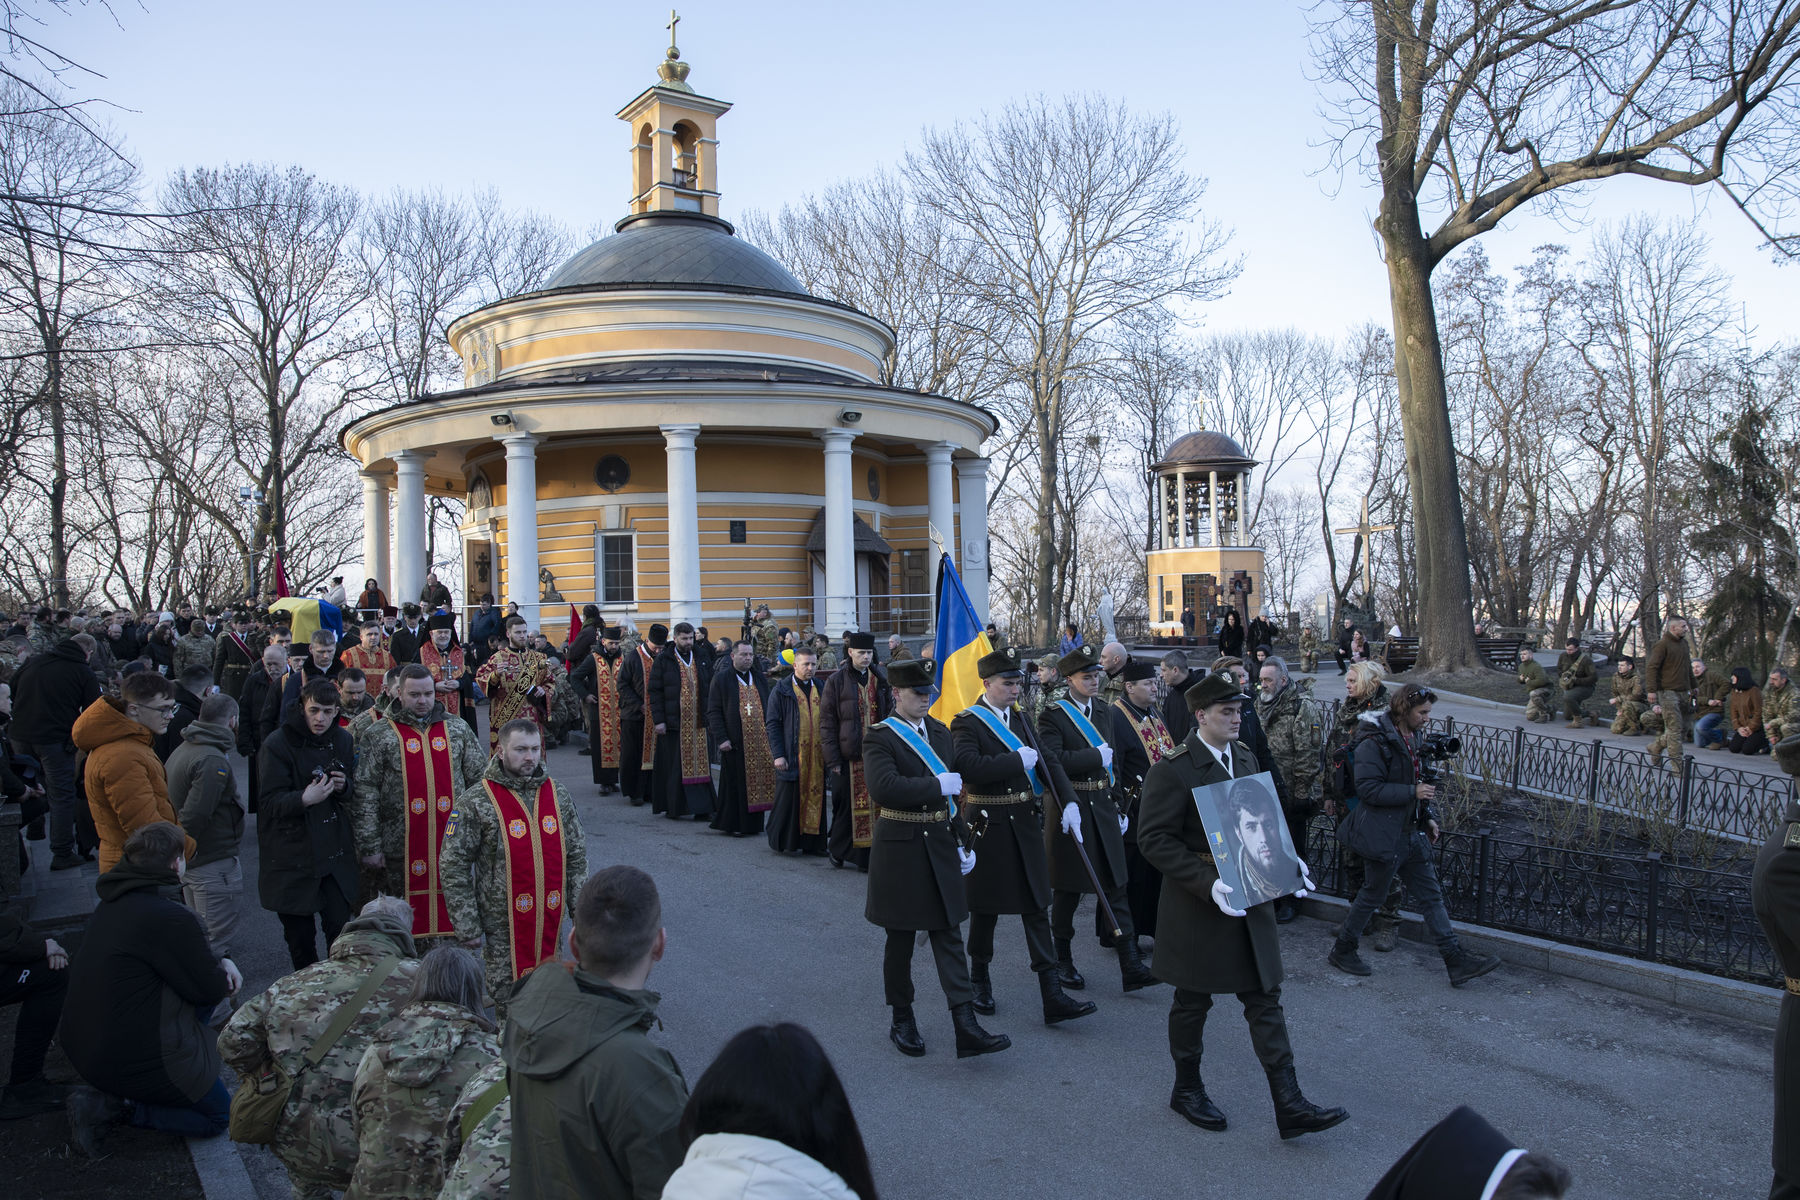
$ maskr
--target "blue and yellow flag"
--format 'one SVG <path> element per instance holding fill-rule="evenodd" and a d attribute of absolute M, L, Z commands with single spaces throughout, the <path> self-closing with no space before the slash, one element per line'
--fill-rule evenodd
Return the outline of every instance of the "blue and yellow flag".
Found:
<path fill-rule="evenodd" d="M 269 611 L 286 611 L 290 613 L 293 645 L 303 650 L 314 632 L 321 628 L 331 629 L 342 641 L 344 633 L 342 615 L 336 606 L 322 600 L 292 597 L 275 600 Z"/>
<path fill-rule="evenodd" d="M 937 590 L 935 655 L 938 665 L 938 694 L 930 711 L 932 716 L 945 724 L 975 701 L 984 692 L 977 668 L 979 659 L 990 652 L 993 647 L 948 555 L 940 556 Z"/>

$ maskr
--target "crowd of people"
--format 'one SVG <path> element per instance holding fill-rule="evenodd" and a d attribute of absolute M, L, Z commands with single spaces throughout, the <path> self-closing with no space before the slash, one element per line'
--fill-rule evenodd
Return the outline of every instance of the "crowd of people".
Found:
<path fill-rule="evenodd" d="M 420 604 L 374 607 L 342 637 L 321 628 L 296 647 L 284 613 L 204 610 L 176 640 L 174 622 L 133 620 L 37 613 L 7 642 L 18 699 L 6 786 L 61 871 L 99 857 L 98 904 L 76 955 L 0 924 L 0 959 L 25 968 L 0 1001 L 22 1005 L 4 1116 L 66 1108 L 75 1147 L 97 1156 L 114 1123 L 267 1143 L 289 1170 L 296 1196 L 453 1197 L 545 1192 L 580 1177 L 602 1196 L 740 1196 L 750 1180 L 786 1180 L 772 1195 L 874 1198 L 875 1186 L 854 1117 L 822 1048 L 794 1025 L 744 1030 L 694 1085 L 648 1036 L 657 1003 L 645 984 L 666 949 L 655 883 L 633 866 L 589 870 L 577 806 L 546 767 L 546 749 L 581 726 L 597 792 L 739 837 L 761 835 L 778 855 L 817 855 L 867 873 L 867 920 L 888 932 L 882 965 L 892 1043 L 908 1057 L 927 1053 L 910 974 L 915 937 L 929 941 L 961 1057 L 1005 1051 L 1011 1042 L 979 1023 L 996 1012 L 995 934 L 1000 916 L 1019 916 L 1048 1025 L 1096 1013 L 1075 954 L 1083 895 L 1095 895 L 1095 937 L 1117 959 L 1123 991 L 1171 985 L 1172 1109 L 1199 1128 L 1224 1129 L 1226 1117 L 1200 1080 L 1202 1030 L 1215 993 L 1240 996 L 1284 1138 L 1325 1131 L 1348 1117 L 1301 1094 L 1281 1012 L 1278 924 L 1295 918 L 1303 886 L 1270 903 L 1233 907 L 1188 796 L 1196 780 L 1271 773 L 1291 853 L 1304 854 L 1307 818 L 1322 805 L 1364 806 L 1363 886 L 1332 958 L 1342 968 L 1370 919 L 1378 950 L 1402 885 L 1430 912 L 1430 790 L 1398 779 L 1430 699 L 1365 695 L 1352 775 L 1329 772 L 1324 719 L 1306 681 L 1264 643 L 1198 670 L 1182 650 L 1151 664 L 1114 643 L 1024 662 L 1004 646 L 980 661 L 983 696 L 946 727 L 930 717 L 937 663 L 893 637 L 883 664 L 873 635 L 785 631 L 761 608 L 743 638 L 717 640 L 684 623 L 650 626 L 642 640 L 587 610 L 581 633 L 559 649 L 486 599 L 463 630 L 432 585 Z M 293 972 L 250 998 L 236 964 L 244 898 L 240 847 L 255 815 L 258 903 L 278 917 Z M 1567 1176 L 1546 1159 L 1511 1156 L 1486 1195 L 1560 1196 Z M 53 1033 L 83 1081 L 66 1095 L 41 1075 Z M 1498 964 L 1462 951 L 1452 936 L 1438 943 L 1457 986 Z M 249 758 L 248 787 L 240 792 L 232 753 Z M 174 640 L 166 664 L 146 647 Z M 358 601 L 386 601 L 370 580 Z"/>

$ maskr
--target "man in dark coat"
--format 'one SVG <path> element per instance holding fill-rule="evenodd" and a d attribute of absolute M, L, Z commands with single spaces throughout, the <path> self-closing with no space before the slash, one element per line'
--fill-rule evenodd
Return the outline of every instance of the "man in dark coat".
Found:
<path fill-rule="evenodd" d="M 257 830 L 260 857 L 258 890 L 263 908 L 277 913 L 295 970 L 318 961 L 314 914 L 329 946 L 350 916 L 359 892 L 359 875 L 352 820 L 355 757 L 351 732 L 335 723 L 341 699 L 332 681 L 318 678 L 303 688 L 301 701 L 261 745 L 258 770 L 260 800 Z"/>
<path fill-rule="evenodd" d="M 308 644 L 306 656 L 302 659 L 290 650 L 290 663 L 298 663 L 297 669 L 290 670 L 283 682 L 280 703 L 280 716 L 285 717 L 290 710 L 298 704 L 303 687 L 316 680 L 334 680 L 343 666 L 338 653 L 338 639 L 332 630 L 321 628 L 312 634 Z M 405 663 L 417 662 L 416 650 L 411 658 L 397 661 Z"/>
<path fill-rule="evenodd" d="M 1347 674 L 1349 661 L 1352 651 L 1356 629 L 1354 619 L 1345 617 L 1336 640 L 1336 659 L 1341 675 Z M 1480 636 L 1479 626 L 1476 635 Z"/>
<path fill-rule="evenodd" d="M 1068 695 L 1045 707 L 1038 725 L 1040 744 L 1052 775 L 1062 774 L 1071 792 L 1056 821 L 1046 821 L 1049 874 L 1053 895 L 1051 922 L 1060 978 L 1064 986 L 1085 986 L 1072 961 L 1073 919 L 1083 893 L 1093 894 L 1094 886 L 1079 857 L 1083 847 L 1120 930 L 1115 936 L 1125 992 L 1131 992 L 1159 982 L 1141 961 L 1125 886 L 1128 877 L 1124 836 L 1128 822 L 1116 808 L 1114 709 L 1098 700 L 1104 668 L 1088 646 L 1081 646 L 1058 661 L 1058 672 L 1068 683 Z"/>
<path fill-rule="evenodd" d="M 690 815 L 697 819 L 711 817 L 713 798 L 706 742 L 706 707 L 711 674 L 695 652 L 693 626 L 683 621 L 673 626 L 672 638 L 652 664 L 648 681 L 648 712 L 656 732 L 653 810 L 675 820 Z"/>
<path fill-rule="evenodd" d="M 189 724 L 198 719 L 205 697 L 212 694 L 214 681 L 209 667 L 193 666 L 183 671 L 175 684 L 173 700 L 177 707 L 163 733 L 157 735 L 153 742 L 153 749 L 158 759 L 166 763 L 183 742 L 183 732 Z"/>
<path fill-rule="evenodd" d="M 250 675 L 257 670 L 260 657 L 256 642 L 253 637 L 248 613 L 240 611 L 233 614 L 229 630 L 222 631 L 216 639 L 213 667 L 214 680 L 226 694 L 238 699 Z"/>
<path fill-rule="evenodd" d="M 238 750 L 248 761 L 248 813 L 258 812 L 260 801 L 258 779 L 260 748 L 279 722 L 270 723 L 267 716 L 271 691 L 277 694 L 287 668 L 286 650 L 277 644 L 264 647 L 259 664 L 246 680 L 238 696 L 239 705 Z"/>
<path fill-rule="evenodd" d="M 67 1100 L 71 1131 L 76 1146 L 90 1158 L 101 1157 L 101 1137 L 109 1124 L 122 1118 L 135 1126 L 197 1137 L 215 1136 L 225 1130 L 230 1105 L 215 1037 L 204 1021 L 205 1015 L 242 985 L 241 975 L 229 959 L 215 958 L 198 918 L 179 901 L 186 840 L 180 828 L 168 822 L 153 822 L 132 832 L 119 863 L 97 881 L 99 899 L 71 968 L 58 1039 L 84 1083 Z"/>
<path fill-rule="evenodd" d="M 403 665 L 418 661 L 419 650 L 429 635 L 419 605 L 409 602 L 403 606 L 403 623 L 393 631 L 389 639 L 388 649 L 396 664 Z"/>
<path fill-rule="evenodd" d="M 719 752 L 720 775 L 717 811 L 711 824 L 713 829 L 739 837 L 763 832 L 765 813 L 774 805 L 775 775 L 766 726 L 770 684 L 757 667 L 752 642 L 737 641 L 729 659 L 713 676 L 707 704 L 707 721 L 710 738 Z"/>
<path fill-rule="evenodd" d="M 1192 789 L 1258 773 L 1258 760 L 1237 740 L 1241 713 L 1251 702 L 1228 676 L 1211 675 L 1187 691 L 1195 728 L 1171 756 L 1149 768 L 1140 804 L 1139 847 L 1146 860 L 1163 875 L 1153 972 L 1176 989 L 1167 1028 L 1176 1077 L 1169 1106 L 1194 1125 L 1217 1132 L 1226 1129 L 1226 1116 L 1209 1098 L 1200 1075 L 1204 1027 L 1214 994 L 1234 993 L 1243 1006 L 1255 1052 L 1266 1072 L 1283 1140 L 1332 1127 L 1348 1117 L 1343 1108 L 1322 1109 L 1304 1098 L 1298 1085 L 1280 997 L 1283 970 L 1273 902 L 1238 910 L 1213 861 L 1208 835 L 1192 797 Z"/>
<path fill-rule="evenodd" d="M 1774 1041 L 1774 1130 L 1772 1160 L 1774 1178 L 1770 1200 L 1800 1200 L 1800 801 L 1789 798 L 1781 823 L 1758 853 L 1752 876 L 1752 905 L 1781 966 L 1786 981 Z M 1772 752 L 1778 764 L 1791 775 L 1800 775 L 1800 734 L 1779 741 Z"/>
<path fill-rule="evenodd" d="M 74 722 L 102 694 L 98 679 L 88 664 L 88 646 L 93 640 L 85 634 L 67 638 L 27 660 L 12 678 L 13 716 L 8 730 L 16 752 L 37 759 L 43 771 L 49 803 L 49 834 L 53 856 L 51 870 L 78 868 L 87 858 L 77 845 L 76 816 L 75 748 L 71 736 Z"/>
<path fill-rule="evenodd" d="M 948 765 L 953 752 L 950 731 L 927 714 L 934 695 L 935 662 L 912 660 L 890 665 L 888 677 L 893 689 L 894 715 L 864 731 L 862 748 L 870 795 L 878 808 L 874 842 L 871 848 L 865 918 L 888 932 L 883 969 L 885 998 L 893 1013 L 890 1038 L 902 1053 L 916 1058 L 926 1051 L 914 1014 L 911 963 L 916 932 L 927 933 L 940 981 L 951 1011 L 958 1058 L 1002 1051 L 1011 1045 L 1009 1037 L 987 1033 L 976 1021 L 973 989 L 960 928 L 968 913 L 963 877 L 976 865 L 977 854 L 961 844 L 967 829 L 960 812 L 952 813 L 963 781 Z"/>
<path fill-rule="evenodd" d="M 1054 1024 L 1094 1013 L 1097 1005 L 1067 997 L 1060 979 L 1046 910 L 1051 899 L 1043 820 L 1046 803 L 1060 814 L 1064 797 L 1073 797 L 1065 778 L 1044 765 L 1028 718 L 1015 707 L 1024 671 L 1013 650 L 1000 649 L 981 657 L 976 666 L 984 688 L 982 697 L 952 720 L 953 769 L 966 784 L 965 818 L 980 830 L 977 865 L 965 880 L 971 919 L 968 943 L 976 1011 L 986 1015 L 995 1012 L 990 970 L 999 915 L 1021 916 L 1031 969 L 1038 976 L 1045 1023 Z"/>
<path fill-rule="evenodd" d="M 1150 766 L 1173 753 L 1176 743 L 1154 704 L 1155 669 L 1147 661 L 1133 658 L 1126 666 L 1124 695 L 1115 704 L 1116 754 L 1115 768 L 1120 800 L 1116 807 L 1129 819 L 1126 831 L 1127 893 L 1134 931 L 1139 938 L 1155 936 L 1162 877 L 1143 858 L 1137 839 L 1141 820 L 1140 810 L 1142 786 Z M 1184 693 L 1176 692 L 1175 697 L 1185 705 Z"/>
<path fill-rule="evenodd" d="M 635 806 L 640 806 L 652 796 L 656 734 L 653 721 L 648 720 L 647 686 L 651 666 L 667 639 L 667 628 L 660 624 L 650 626 L 647 645 L 641 642 L 624 652 L 617 679 L 621 732 L 620 786 L 627 799 Z"/>
<path fill-rule="evenodd" d="M 884 669 L 873 664 L 875 649 L 874 636 L 863 631 L 846 634 L 847 661 L 824 682 L 821 737 L 830 778 L 832 809 L 827 849 L 835 867 L 852 861 L 860 870 L 867 871 L 875 818 L 862 761 L 865 729 L 890 715 L 892 702 Z"/>

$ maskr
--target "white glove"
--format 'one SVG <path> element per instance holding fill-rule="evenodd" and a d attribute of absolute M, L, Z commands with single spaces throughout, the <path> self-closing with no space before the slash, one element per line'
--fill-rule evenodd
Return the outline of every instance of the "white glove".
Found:
<path fill-rule="evenodd" d="M 1298 863 L 1303 884 L 1303 888 L 1295 893 L 1295 899 L 1305 898 L 1310 891 L 1316 890 L 1316 886 L 1310 876 L 1310 871 L 1304 860 L 1295 859 Z"/>
<path fill-rule="evenodd" d="M 1104 744 L 1098 747 L 1102 762 L 1104 768 L 1110 769 L 1114 758 L 1114 749 L 1109 745 Z"/>
<path fill-rule="evenodd" d="M 954 796 L 961 793 L 963 785 L 960 774 L 953 772 L 946 772 L 935 775 L 942 794 L 946 796 Z"/>
<path fill-rule="evenodd" d="M 1079 843 L 1083 841 L 1082 832 L 1082 823 L 1080 811 L 1077 802 L 1069 802 L 1063 809 L 1061 820 L 1062 831 L 1071 836 Z"/>
<path fill-rule="evenodd" d="M 1232 917 L 1241 918 L 1245 916 L 1247 910 L 1238 909 L 1230 905 L 1228 898 L 1233 892 L 1232 888 L 1224 884 L 1222 880 L 1215 880 L 1211 890 L 1212 899 L 1223 914 Z"/>
<path fill-rule="evenodd" d="M 1129 827 L 1129 819 L 1127 815 L 1123 814 L 1119 814 L 1120 834 L 1124 835 L 1127 831 Z"/>
<path fill-rule="evenodd" d="M 1036 750 L 1028 746 L 1023 746 L 1016 752 L 1020 757 L 1022 769 L 1028 774 L 1033 770 L 1039 760 L 1039 755 Z"/>
<path fill-rule="evenodd" d="M 976 863 L 976 853 L 972 850 L 959 848 L 958 852 L 961 874 L 965 876 L 971 873 Z"/>

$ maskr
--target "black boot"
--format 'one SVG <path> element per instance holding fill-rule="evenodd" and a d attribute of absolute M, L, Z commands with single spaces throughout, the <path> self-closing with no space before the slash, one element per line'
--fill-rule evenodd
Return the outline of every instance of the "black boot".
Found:
<path fill-rule="evenodd" d="M 990 1034 L 977 1023 L 973 1003 L 963 1003 L 950 1008 L 955 1033 L 956 1054 L 959 1059 L 1002 1051 L 1010 1047 L 1011 1043 L 1009 1036 L 998 1034 Z"/>
<path fill-rule="evenodd" d="M 91 1160 L 105 1157 L 105 1135 L 111 1126 L 121 1120 L 125 1111 L 125 1102 L 120 1098 L 83 1084 L 75 1086 L 68 1094 L 65 1105 L 72 1141 L 78 1151 Z"/>
<path fill-rule="evenodd" d="M 920 1057 L 926 1053 L 926 1048 L 918 1028 L 910 1005 L 900 1006 L 893 1006 L 893 1017 L 889 1036 L 901 1053 L 911 1057 Z"/>
<path fill-rule="evenodd" d="M 1117 951 L 1120 963 L 1124 991 L 1130 992 L 1156 985 L 1161 982 L 1144 964 L 1134 938 L 1121 940 L 1117 947 Z"/>
<path fill-rule="evenodd" d="M 1199 1069 L 1200 1059 L 1178 1060 L 1176 1064 L 1176 1080 L 1168 1105 L 1192 1124 L 1210 1131 L 1224 1131 L 1227 1127 L 1226 1115 L 1209 1099 L 1201 1079 Z"/>
<path fill-rule="evenodd" d="M 1329 963 L 1335 967 L 1350 974 L 1364 977 L 1372 975 L 1372 970 L 1360 956 L 1357 940 L 1347 940 L 1340 935 L 1328 957 Z"/>
<path fill-rule="evenodd" d="M 1289 1066 L 1267 1072 L 1281 1139 L 1288 1140 L 1309 1133 L 1323 1131 L 1343 1122 L 1349 1116 L 1346 1109 L 1338 1107 L 1328 1109 L 1319 1107 L 1306 1099 L 1300 1090 L 1293 1067 Z"/>
<path fill-rule="evenodd" d="M 1054 942 L 1057 959 L 1057 973 L 1061 986 L 1070 990 L 1081 990 L 1085 988 L 1085 979 L 1076 969 L 1072 961 L 1071 944 L 1069 940 L 1058 938 Z"/>
<path fill-rule="evenodd" d="M 1276 919 L 1279 924 L 1285 924 L 1293 922 L 1300 915 L 1297 903 L 1292 897 L 1284 897 L 1276 901 L 1275 911 Z"/>
<path fill-rule="evenodd" d="M 993 1015 L 996 1011 L 988 963 L 971 960 L 970 969 L 974 993 L 973 1007 L 975 1012 L 984 1015 Z"/>
<path fill-rule="evenodd" d="M 1475 954 L 1459 947 L 1452 955 L 1445 956 L 1445 962 L 1451 984 L 1456 987 L 1496 969 L 1502 964 L 1498 956 Z"/>
<path fill-rule="evenodd" d="M 1045 1024 L 1051 1025 L 1088 1015 L 1096 1011 L 1097 1007 L 1093 1002 L 1079 1001 L 1067 996 L 1063 990 L 1057 977 L 1057 971 L 1053 968 L 1038 972 Z"/>

